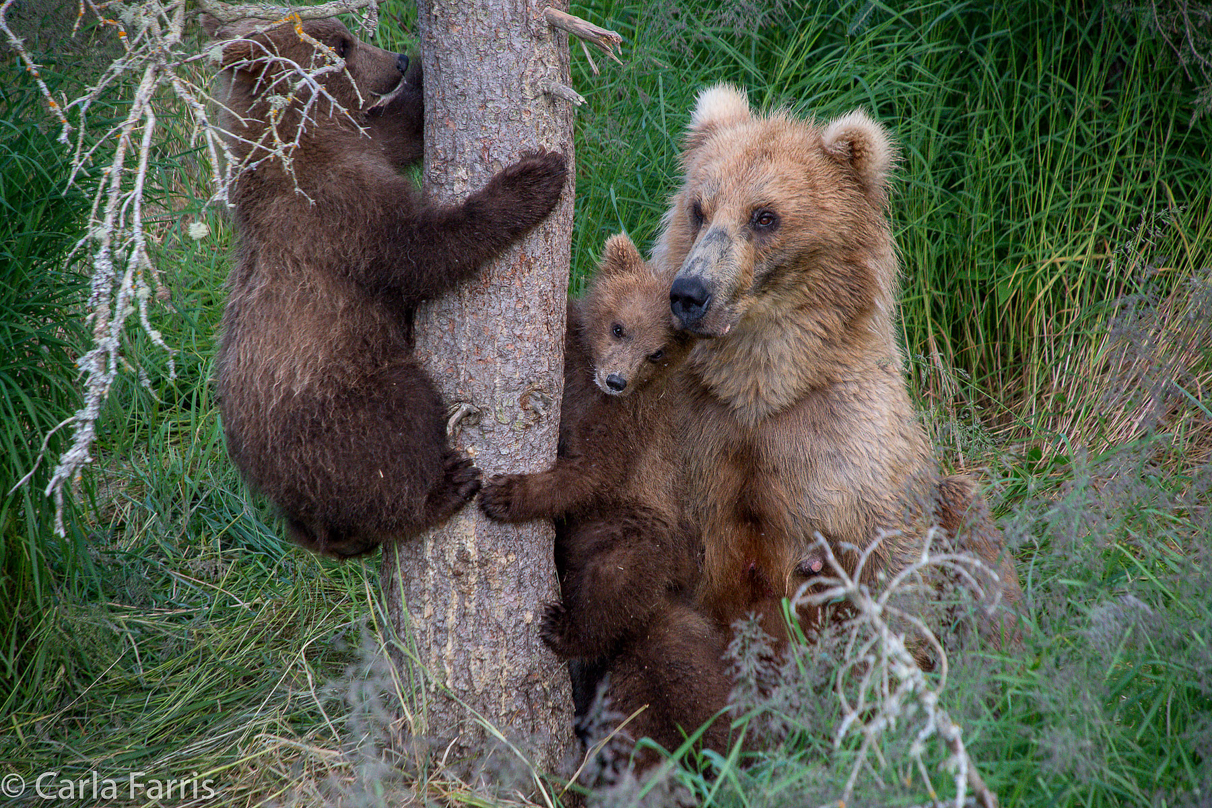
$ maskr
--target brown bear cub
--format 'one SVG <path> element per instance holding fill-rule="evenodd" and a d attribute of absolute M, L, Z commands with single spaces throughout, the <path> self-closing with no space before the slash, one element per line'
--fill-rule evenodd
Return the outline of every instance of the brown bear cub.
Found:
<path fill-rule="evenodd" d="M 731 686 L 723 661 L 725 636 L 690 605 L 698 575 L 699 553 L 682 521 L 676 451 L 671 443 L 674 429 L 665 397 L 665 381 L 691 349 L 692 337 L 675 332 L 668 308 L 668 279 L 659 276 L 624 235 L 609 239 L 595 279 L 583 302 L 570 302 L 560 452 L 552 469 L 531 475 L 498 475 L 486 483 L 479 497 L 483 510 L 492 518 L 512 521 L 539 518 L 561 518 L 557 554 L 563 600 L 548 606 L 541 628 L 544 641 L 564 660 L 600 660 L 609 670 L 608 696 L 612 710 L 625 716 L 644 708 L 625 730 L 634 738 L 648 736 L 669 748 L 703 724 L 724 704 Z M 727 740 L 727 721 L 718 721 L 709 730 L 704 743 L 721 749 Z"/>
<path fill-rule="evenodd" d="M 343 558 L 369 552 L 386 539 L 407 537 L 442 521 L 475 496 L 480 472 L 447 442 L 445 403 L 411 352 L 411 318 L 417 303 L 445 292 L 511 245 L 553 210 L 565 181 L 565 160 L 560 154 L 537 152 L 498 172 L 485 187 L 458 205 L 444 207 L 425 201 L 401 170 L 422 158 L 421 74 L 406 57 L 359 42 L 338 20 L 320 20 L 257 32 L 247 23 L 217 29 L 209 25 L 221 43 L 223 119 L 235 180 L 231 194 L 240 249 L 230 277 L 217 364 L 217 382 L 229 453 L 247 481 L 282 510 L 290 539 L 313 551 Z"/>
<path fill-rule="evenodd" d="M 680 328 L 701 337 L 668 386 L 676 392 L 674 424 L 685 467 L 687 522 L 700 528 L 705 555 L 698 602 L 723 627 L 755 610 L 766 615 L 779 598 L 792 596 L 814 564 L 802 569 L 819 532 L 852 573 L 861 550 L 883 536 L 863 574 L 867 582 L 900 569 L 917 557 L 929 527 L 968 509 L 977 493 L 961 485 L 941 484 L 932 453 L 908 395 L 895 328 L 899 265 L 887 214 L 888 182 L 896 152 L 885 129 L 860 110 L 819 126 L 784 113 L 753 114 L 744 93 L 725 85 L 701 93 L 689 126 L 682 156 L 685 179 L 670 208 L 653 260 L 671 278 L 670 305 Z M 1017 580 L 995 530 L 976 537 L 971 548 L 998 574 L 1001 599 L 1013 602 L 1020 596 Z M 961 531 L 955 539 L 962 549 L 969 537 Z"/>
<path fill-rule="evenodd" d="M 565 366 L 567 406 L 561 411 L 561 457 L 549 471 L 522 475 L 497 475 L 481 492 L 481 506 L 492 518 L 512 521 L 599 512 L 617 503 L 642 504 L 667 521 L 677 520 L 675 476 L 666 436 L 668 420 L 662 409 L 663 382 L 688 354 L 694 338 L 675 331 L 668 309 L 668 281 L 658 276 L 624 234 L 609 239 L 592 284 L 583 301 L 570 301 Z"/>

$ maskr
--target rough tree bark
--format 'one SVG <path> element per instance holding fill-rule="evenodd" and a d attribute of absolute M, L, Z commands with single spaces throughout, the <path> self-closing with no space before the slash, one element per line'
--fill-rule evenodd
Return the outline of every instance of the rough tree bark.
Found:
<path fill-rule="evenodd" d="M 571 743 L 572 705 L 566 670 L 543 645 L 537 631 L 542 603 L 557 596 L 550 526 L 544 523 L 509 526 L 492 523 L 471 505 L 440 529 L 384 553 L 381 582 L 398 636 L 415 645 L 416 660 L 396 659 L 413 682 L 426 681 L 420 731 L 433 738 L 456 742 L 448 759 L 474 757 L 485 747 L 485 731 L 469 716 L 469 707 L 525 747 L 542 770 L 553 771 Z M 573 207 L 571 179 L 555 212 L 528 237 L 455 294 L 425 308 L 417 318 L 417 348 L 450 403 L 468 402 L 479 412 L 459 424 L 455 441 L 472 455 L 485 474 L 541 470 L 554 460 L 562 385 L 562 355 Z M 425 186 L 435 198 L 454 202 L 483 185 L 495 171 L 539 146 L 564 152 L 573 171 L 572 111 L 569 104 L 545 91 L 552 81 L 568 85 L 568 39 L 543 20 L 548 0 L 481 0 L 465 3 L 418 0 L 418 22 L 425 80 Z"/>

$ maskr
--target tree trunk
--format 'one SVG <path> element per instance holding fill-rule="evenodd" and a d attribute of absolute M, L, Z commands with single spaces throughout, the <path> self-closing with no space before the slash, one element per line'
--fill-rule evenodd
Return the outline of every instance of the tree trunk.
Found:
<path fill-rule="evenodd" d="M 486 746 L 486 730 L 471 717 L 468 707 L 530 753 L 539 769 L 552 772 L 572 742 L 572 706 L 567 671 L 541 642 L 537 629 L 543 603 L 558 596 L 549 523 L 503 525 L 488 521 L 473 504 L 436 531 L 388 550 L 383 557 L 382 582 L 390 617 L 399 636 L 416 650 L 415 658 L 397 657 L 397 665 L 418 690 L 417 731 L 445 744 L 456 741 L 447 760 L 476 759 Z M 449 404 L 469 403 L 479 412 L 459 425 L 455 438 L 486 474 L 538 471 L 554 462 L 563 378 L 563 345 L 574 195 L 571 180 L 551 217 L 456 293 L 425 307 L 416 319 L 417 348 Z M 494 172 L 540 146 L 565 153 L 572 177 L 572 112 L 567 103 L 544 92 L 545 81 L 569 82 L 567 39 L 543 20 L 547 0 L 481 0 L 468 4 L 417 0 L 425 95 L 425 186 L 434 199 L 455 202 L 484 185 Z"/>

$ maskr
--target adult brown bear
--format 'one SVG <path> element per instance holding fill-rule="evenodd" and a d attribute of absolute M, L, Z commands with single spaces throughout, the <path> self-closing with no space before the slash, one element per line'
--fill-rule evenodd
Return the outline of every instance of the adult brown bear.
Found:
<path fill-rule="evenodd" d="M 989 602 L 1018 600 L 1020 592 L 1014 568 L 973 489 L 961 479 L 942 481 L 908 395 L 894 329 L 899 266 L 887 215 L 888 179 L 896 154 L 887 132 L 860 110 L 819 126 L 782 112 L 754 115 L 743 92 L 721 85 L 700 94 L 681 157 L 686 176 L 668 214 L 653 258 L 672 281 L 669 302 L 681 328 L 702 337 L 674 379 L 690 521 L 700 527 L 706 554 L 698 601 L 723 627 L 756 610 L 768 631 L 780 637 L 782 622 L 773 605 L 797 592 L 818 532 L 853 572 L 859 551 L 883 535 L 863 573 L 867 583 L 917 557 L 930 524 L 959 527 L 970 510 L 977 529 L 960 531 L 956 542 L 975 551 L 999 577 L 985 577 L 981 595 Z"/>
<path fill-rule="evenodd" d="M 416 304 L 453 288 L 550 213 L 565 182 L 565 160 L 560 154 L 536 152 L 503 169 L 459 206 L 443 207 L 425 201 L 400 170 L 418 161 L 423 151 L 421 73 L 405 57 L 360 42 L 337 20 L 286 24 L 258 33 L 247 23 L 220 29 L 212 19 L 207 27 L 221 40 L 223 122 L 237 175 L 231 195 L 240 251 L 230 275 L 217 367 L 218 388 L 229 453 L 247 481 L 282 510 L 291 539 L 312 550 L 342 558 L 369 552 L 386 539 L 408 537 L 447 518 L 479 490 L 479 471 L 447 442 L 445 405 L 411 352 L 411 320 Z"/>

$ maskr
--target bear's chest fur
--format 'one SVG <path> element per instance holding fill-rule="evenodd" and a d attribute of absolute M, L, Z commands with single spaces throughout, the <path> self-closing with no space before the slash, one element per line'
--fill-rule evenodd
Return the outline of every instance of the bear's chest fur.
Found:
<path fill-rule="evenodd" d="M 700 528 L 705 554 L 699 600 L 725 625 L 753 610 L 767 614 L 779 598 L 793 596 L 805 578 L 796 568 L 812 550 L 818 534 L 825 537 L 840 559 L 853 561 L 857 555 L 847 547 L 865 548 L 881 528 L 895 529 L 905 524 L 906 504 L 927 477 L 925 438 L 895 375 L 867 373 L 863 378 L 810 389 L 790 405 L 752 424 L 690 373 L 682 378 L 678 442 L 682 449 L 689 520 Z M 877 552 L 883 559 L 899 554 L 895 541 Z"/>

